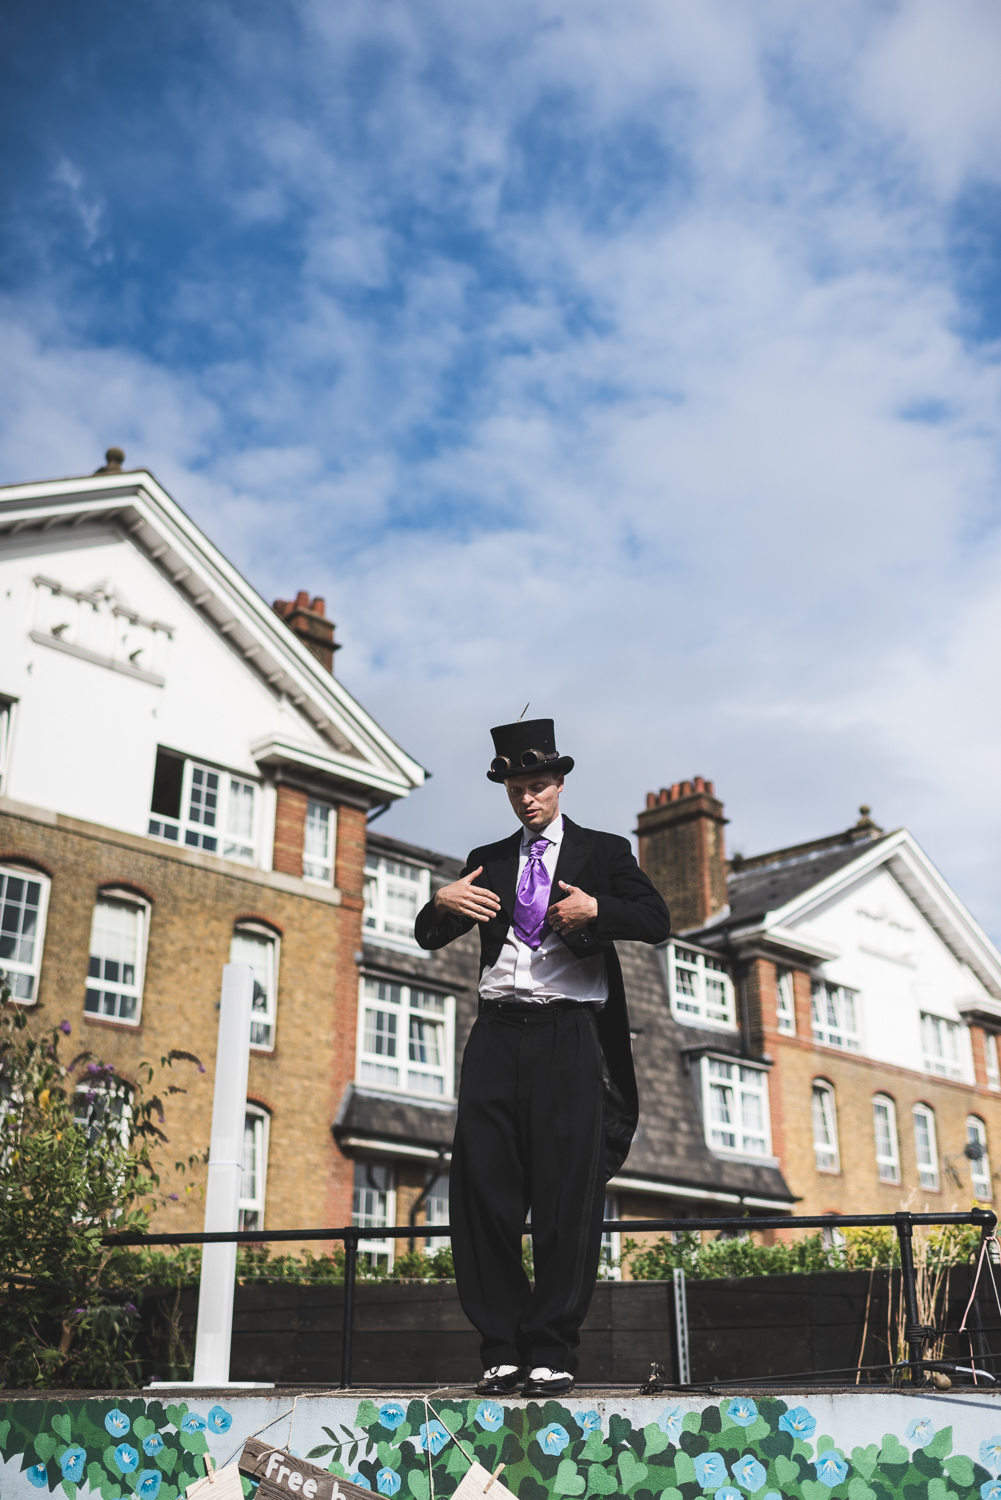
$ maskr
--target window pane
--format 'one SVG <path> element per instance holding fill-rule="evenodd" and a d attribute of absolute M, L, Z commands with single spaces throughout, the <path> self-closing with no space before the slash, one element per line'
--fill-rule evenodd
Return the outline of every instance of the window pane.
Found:
<path fill-rule="evenodd" d="M 114 901 L 99 900 L 93 912 L 88 973 L 89 984 L 85 994 L 85 1009 L 87 1013 L 130 1021 L 136 1020 L 138 1008 L 137 978 L 141 954 L 143 912 L 141 908 Z"/>
<path fill-rule="evenodd" d="M 189 804 L 189 822 L 215 828 L 217 819 L 218 807 L 219 773 L 195 765 L 192 770 L 192 777 Z"/>
<path fill-rule="evenodd" d="M 7 960 L 26 965 L 32 965 L 35 958 L 35 940 L 38 929 L 41 883 L 19 876 L 0 874 L 0 960 Z"/>
<path fill-rule="evenodd" d="M 393 1058 L 397 1057 L 397 1031 L 398 1017 L 393 1012 L 366 1007 L 364 1050 L 369 1053 L 378 1056 Z"/>
<path fill-rule="evenodd" d="M 254 789 L 251 784 L 231 778 L 227 821 L 228 831 L 234 838 L 248 842 L 252 841 L 253 829 L 253 807 Z"/>
<path fill-rule="evenodd" d="M 444 1028 L 440 1023 L 431 1021 L 417 1015 L 411 1015 L 409 1035 L 409 1061 L 433 1067 L 441 1067 L 443 1060 L 443 1044 Z"/>
<path fill-rule="evenodd" d="M 303 873 L 306 878 L 329 881 L 331 875 L 332 854 L 331 845 L 331 810 L 328 806 L 309 799 L 307 806 L 304 841 L 304 852 Z"/>
<path fill-rule="evenodd" d="M 251 1042 L 253 1046 L 270 1048 L 273 1044 L 273 1029 L 276 1016 L 275 971 L 276 944 L 274 938 L 237 928 L 231 940 L 230 962 L 250 965 L 253 978 L 251 1022 Z"/>

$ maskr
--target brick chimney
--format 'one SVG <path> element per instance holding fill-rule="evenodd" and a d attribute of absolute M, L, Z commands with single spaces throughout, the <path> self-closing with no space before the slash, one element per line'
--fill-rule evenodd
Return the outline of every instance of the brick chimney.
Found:
<path fill-rule="evenodd" d="M 294 601 L 275 600 L 273 606 L 275 611 L 328 671 L 333 674 L 334 652 L 341 647 L 334 640 L 334 623 L 325 617 L 325 599 L 316 596 L 311 602 L 308 591 L 299 591 Z"/>
<path fill-rule="evenodd" d="M 699 776 L 646 795 L 646 809 L 638 815 L 639 862 L 669 905 L 674 931 L 683 931 L 701 926 L 727 905 L 723 804 L 715 797 L 713 783 Z"/>

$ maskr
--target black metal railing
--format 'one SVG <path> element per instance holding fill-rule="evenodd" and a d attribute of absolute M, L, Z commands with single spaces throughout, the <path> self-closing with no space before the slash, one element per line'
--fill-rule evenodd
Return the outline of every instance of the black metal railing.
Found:
<path fill-rule="evenodd" d="M 898 1239 L 905 1317 L 905 1341 L 909 1344 L 911 1377 L 930 1363 L 923 1360 L 924 1345 L 936 1332 L 921 1325 L 913 1250 L 913 1230 L 916 1225 L 970 1225 L 981 1228 L 981 1250 L 993 1235 L 998 1221 L 995 1212 L 985 1209 L 975 1209 L 965 1213 L 914 1213 L 902 1211 L 893 1214 L 798 1216 L 773 1215 L 738 1217 L 608 1220 L 603 1222 L 603 1231 L 633 1233 L 703 1231 L 744 1231 L 782 1228 L 815 1229 L 893 1227 Z M 340 1390 L 352 1386 L 355 1301 L 359 1241 L 363 1239 L 410 1239 L 415 1225 L 370 1228 L 347 1226 L 334 1228 L 104 1235 L 102 1243 L 115 1246 L 135 1246 L 306 1241 L 340 1241 L 345 1249 Z M 418 1238 L 451 1237 L 450 1225 L 424 1225 Z M 531 1225 L 525 1225 L 524 1235 L 531 1235 Z"/>

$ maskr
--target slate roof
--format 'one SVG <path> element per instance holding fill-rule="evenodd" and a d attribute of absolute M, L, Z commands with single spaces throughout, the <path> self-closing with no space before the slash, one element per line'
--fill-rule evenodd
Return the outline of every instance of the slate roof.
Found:
<path fill-rule="evenodd" d="M 700 1029 L 678 1023 L 671 1014 L 662 951 L 641 943 L 616 944 L 622 965 L 634 1039 L 634 1056 L 640 1100 L 640 1122 L 629 1157 L 618 1175 L 712 1191 L 791 1202 L 792 1196 L 778 1167 L 717 1157 L 706 1147 L 698 1089 L 699 1069 L 684 1066 L 691 1048 L 740 1053 L 739 1033 Z M 451 1139 L 455 1112 L 407 1097 L 392 1095 L 352 1084 L 347 1090 L 334 1129 L 339 1139 L 352 1136 L 439 1149 Z M 476 1015 L 479 960 L 478 934 L 474 931 L 432 955 L 402 952 L 365 942 L 364 968 L 411 982 L 440 985 L 456 995 L 456 1068 Z M 370 847 L 389 856 L 431 867 L 433 888 L 457 878 L 461 861 L 372 833 Z M 697 1199 L 689 1199 L 693 1212 L 700 1211 Z"/>
<path fill-rule="evenodd" d="M 851 839 L 849 830 L 842 844 L 800 853 L 789 851 L 789 857 L 750 867 L 741 866 L 731 872 L 728 879 L 730 914 L 726 925 L 745 924 L 783 906 L 789 901 L 827 878 L 884 837 Z"/>

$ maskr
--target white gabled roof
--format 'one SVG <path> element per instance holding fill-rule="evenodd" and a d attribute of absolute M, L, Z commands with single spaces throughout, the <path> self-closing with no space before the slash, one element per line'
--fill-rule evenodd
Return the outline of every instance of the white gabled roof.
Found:
<path fill-rule="evenodd" d="M 902 828 L 865 846 L 857 857 L 768 914 L 753 929 L 762 937 L 788 941 L 792 930 L 867 875 L 885 865 L 939 937 L 959 961 L 968 965 L 990 994 L 1001 1001 L 1001 953 L 907 830 Z M 735 940 L 742 940 L 751 934 L 747 928 L 730 933 Z"/>
<path fill-rule="evenodd" d="M 252 747 L 261 760 L 279 760 L 356 784 L 378 802 L 404 796 L 425 781 L 425 770 L 399 747 L 318 660 L 146 470 L 0 487 L 0 536 L 78 528 L 87 523 L 112 524 L 142 550 L 171 581 L 176 589 L 231 643 L 249 670 L 263 678 L 276 694 L 285 695 L 308 720 L 330 748 L 327 754 L 283 741 Z"/>

